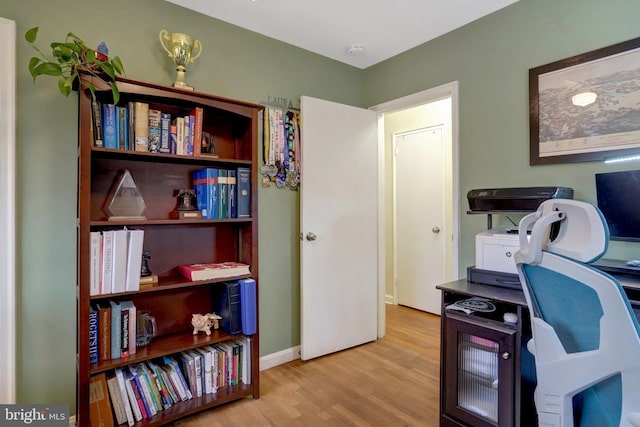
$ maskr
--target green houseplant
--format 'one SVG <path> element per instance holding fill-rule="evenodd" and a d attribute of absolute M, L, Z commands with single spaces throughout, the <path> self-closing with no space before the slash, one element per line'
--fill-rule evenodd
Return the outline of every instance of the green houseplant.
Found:
<path fill-rule="evenodd" d="M 53 60 L 43 53 L 35 44 L 39 28 L 35 27 L 28 30 L 25 34 L 25 40 L 41 55 L 30 58 L 29 69 L 35 83 L 37 77 L 43 75 L 58 77 L 58 88 L 63 95 L 68 96 L 72 89 L 78 88 L 80 83 L 80 74 L 84 73 L 92 75 L 101 79 L 111 86 L 114 104 L 119 102 L 119 93 L 115 80 L 117 75 L 124 75 L 124 69 L 121 61 L 118 56 L 109 59 L 104 43 L 96 50 L 89 48 L 82 39 L 69 31 L 64 42 L 51 42 L 50 47 Z M 95 101 L 95 87 L 90 83 L 88 87 Z"/>

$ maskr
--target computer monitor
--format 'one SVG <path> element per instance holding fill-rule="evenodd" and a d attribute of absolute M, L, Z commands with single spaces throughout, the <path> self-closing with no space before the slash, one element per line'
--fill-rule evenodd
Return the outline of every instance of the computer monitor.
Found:
<path fill-rule="evenodd" d="M 628 241 L 640 241 L 640 170 L 600 173 L 595 175 L 597 199 L 597 204 L 608 224 L 611 240 Z"/>

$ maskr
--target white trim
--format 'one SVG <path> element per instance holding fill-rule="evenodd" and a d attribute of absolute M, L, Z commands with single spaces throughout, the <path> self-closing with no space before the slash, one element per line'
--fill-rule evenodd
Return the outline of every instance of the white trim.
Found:
<path fill-rule="evenodd" d="M 394 296 L 395 295 L 385 294 L 385 304 L 396 305 L 396 304 Z"/>
<path fill-rule="evenodd" d="M 459 185 L 459 111 L 458 82 L 454 81 L 443 85 L 369 107 L 368 108 L 379 113 L 379 124 L 384 122 L 381 116 L 385 114 L 451 97 L 452 101 L 451 114 L 452 126 L 452 204 L 453 226 L 452 235 L 453 243 L 452 250 L 451 277 L 456 281 L 459 277 L 459 236 L 460 232 Z M 384 224 L 385 218 L 380 212 L 384 213 L 384 197 L 379 197 L 379 236 L 380 236 L 378 253 L 379 275 L 378 283 L 380 296 L 385 296 L 385 261 L 386 253 L 384 237 Z M 379 322 L 378 331 L 380 336 L 384 336 L 384 324 L 385 320 L 384 299 L 380 298 L 378 318 Z M 383 150 L 384 144 L 384 131 L 383 126 L 379 125 L 378 150 Z M 379 164 L 379 177 L 385 177 L 384 161 Z M 384 179 L 379 179 L 379 194 L 384 194 Z"/>
<path fill-rule="evenodd" d="M 279 365 L 287 363 L 295 360 L 300 359 L 300 346 L 290 348 L 268 355 L 260 357 L 259 365 L 260 367 L 260 371 L 263 371 Z"/>
<path fill-rule="evenodd" d="M 0 41 L 3 60 L 0 63 L 0 237 L 0 286 L 0 403 L 9 404 L 16 402 L 16 311 L 15 305 L 16 297 L 16 243 L 15 221 L 16 191 L 15 127 L 16 117 L 16 23 L 11 20 L 0 18 Z"/>

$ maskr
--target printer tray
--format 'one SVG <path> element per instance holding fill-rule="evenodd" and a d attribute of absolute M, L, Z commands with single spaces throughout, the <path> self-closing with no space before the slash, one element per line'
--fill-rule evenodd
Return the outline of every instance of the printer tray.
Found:
<path fill-rule="evenodd" d="M 468 281 L 475 283 L 497 286 L 501 287 L 521 290 L 522 288 L 518 275 L 516 274 L 501 272 L 490 270 L 486 270 L 475 268 L 475 266 L 467 267 L 467 277 Z"/>

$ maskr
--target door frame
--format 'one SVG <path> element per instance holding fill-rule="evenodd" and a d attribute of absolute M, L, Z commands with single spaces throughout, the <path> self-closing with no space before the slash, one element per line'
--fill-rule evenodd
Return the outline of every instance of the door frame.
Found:
<path fill-rule="evenodd" d="M 377 143 L 379 164 L 378 169 L 378 271 L 378 338 L 385 336 L 385 291 L 386 287 L 385 278 L 386 243 L 385 234 L 386 219 L 385 214 L 384 179 L 386 171 L 384 161 L 384 114 L 393 112 L 440 100 L 447 97 L 451 97 L 452 139 L 452 163 L 451 167 L 452 175 L 452 204 L 451 209 L 453 216 L 452 221 L 453 225 L 452 234 L 453 242 L 452 249 L 451 274 L 454 281 L 459 277 L 459 229 L 460 225 L 459 196 L 459 117 L 458 80 L 436 87 L 372 106 L 368 109 L 378 112 L 378 139 Z"/>
<path fill-rule="evenodd" d="M 16 22 L 0 17 L 0 37 L 4 59 L 0 65 L 0 128 L 0 236 L 4 236 L 0 240 L 0 325 L 0 392 L 0 403 L 15 403 L 16 399 L 16 289 L 16 227 L 16 189 L 16 146 L 15 142 L 16 100 Z"/>

